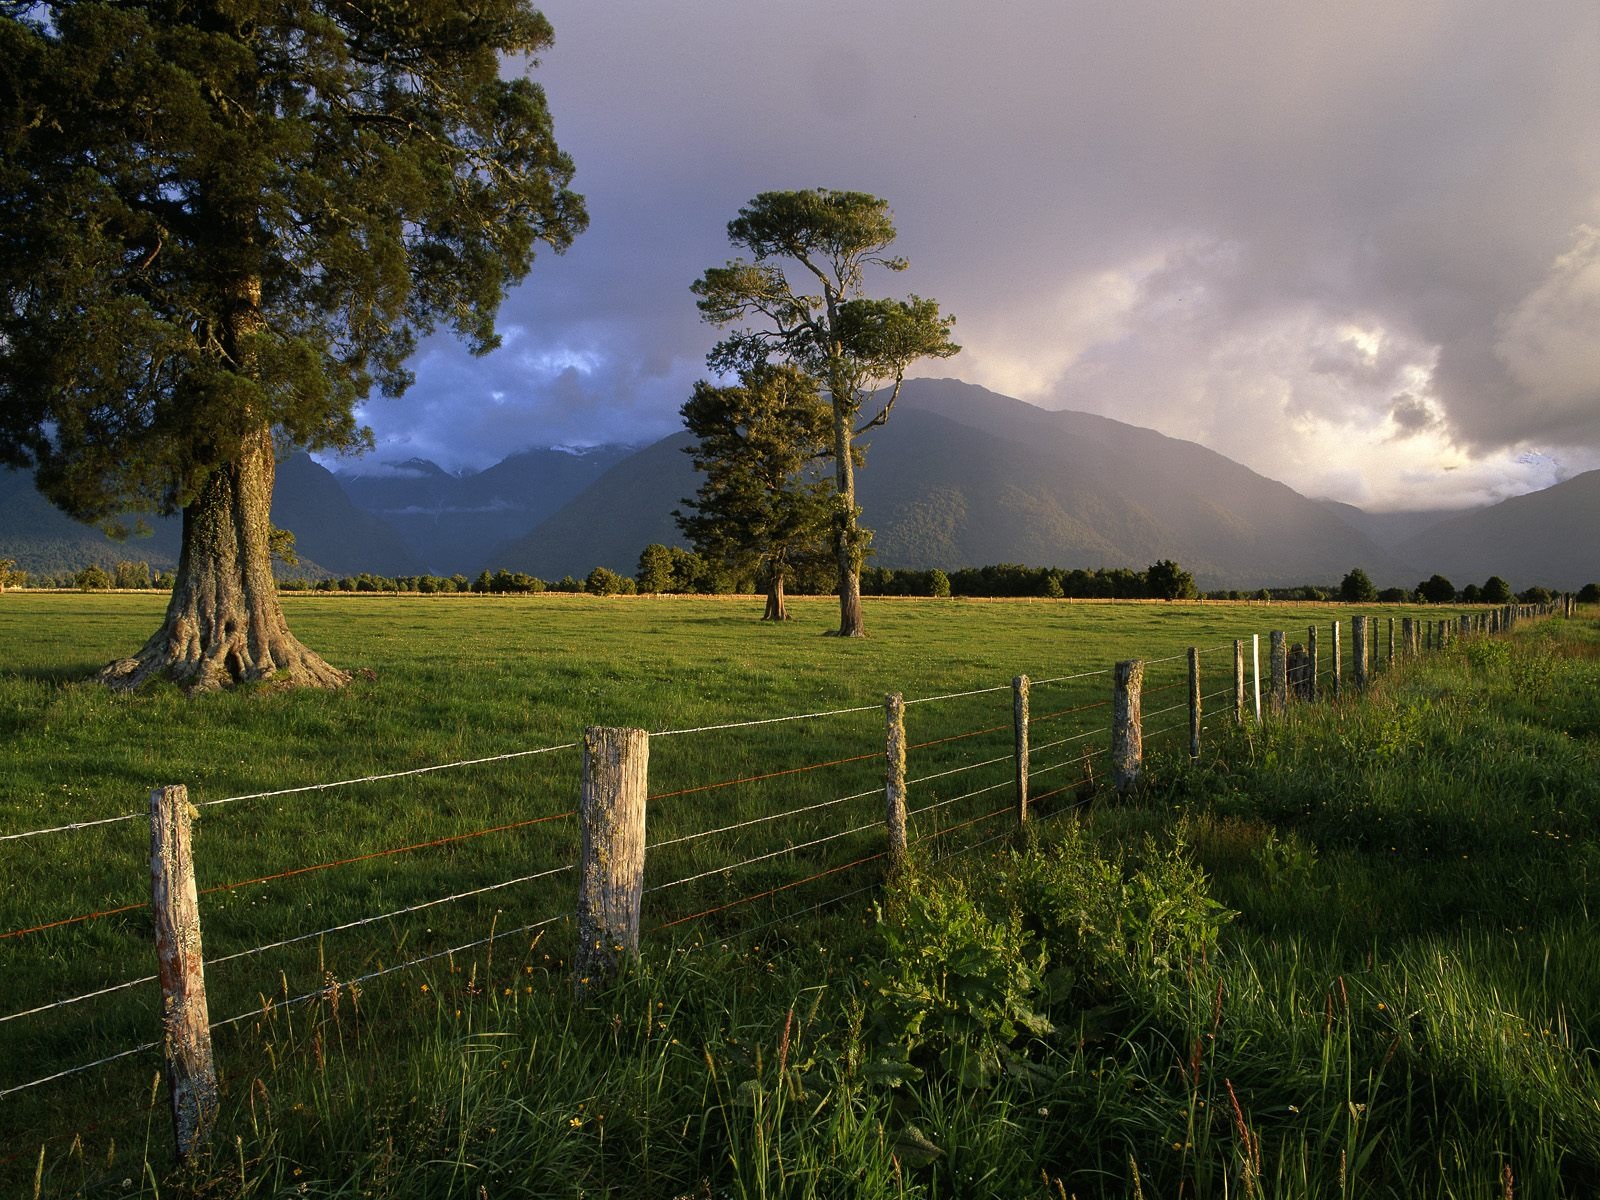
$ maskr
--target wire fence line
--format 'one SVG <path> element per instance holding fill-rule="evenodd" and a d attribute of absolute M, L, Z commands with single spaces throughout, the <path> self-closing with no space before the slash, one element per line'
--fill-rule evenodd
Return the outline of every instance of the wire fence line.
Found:
<path fill-rule="evenodd" d="M 1040 819 L 1052 819 L 1076 810 L 1107 791 L 1121 763 L 1113 749 L 1117 732 L 1112 728 L 1113 745 L 1091 744 L 1070 757 L 1045 764 L 1021 763 L 1015 776 L 943 797 L 934 789 L 930 801 L 905 811 L 923 827 L 906 844 L 952 844 L 947 840 L 1012 813 L 1028 819 L 1028 807 L 1071 793 L 1071 802 L 1038 809 Z M 900 700 L 901 708 L 1011 692 L 1020 695 L 1014 720 L 918 741 L 905 749 L 916 752 L 957 752 L 957 743 L 1010 730 L 1018 734 L 1018 752 L 954 762 L 930 763 L 937 768 L 905 781 L 901 786 L 923 788 L 980 769 L 1019 763 L 1019 753 L 1025 748 L 1026 708 L 1018 688 L 1054 686 L 1112 675 L 1108 668 L 1030 681 L 1023 676 L 1013 683 Z M 565 863 L 339 922 L 205 960 L 205 966 L 213 967 L 416 914 L 427 910 L 582 870 L 580 862 Z M 270 1002 L 208 1025 L 220 1031 L 326 995 L 339 988 L 362 984 L 573 919 L 564 912 L 386 966 Z M 1233 705 L 1206 710 L 1205 702 L 1240 696 L 1233 686 L 1200 693 L 1191 668 L 1190 676 L 1143 689 L 1148 696 L 1189 684 L 1192 697 L 1142 713 L 1142 738 L 1149 740 L 1243 714 Z M 573 817 L 584 818 L 580 808 L 314 864 L 199 889 L 200 896 L 225 893 L 256 884 L 285 879 Z M 876 819 L 698 870 L 639 891 L 652 896 L 716 877 L 732 879 L 744 869 L 787 857 L 795 858 L 846 839 L 857 839 L 884 830 L 884 821 Z M 586 743 L 573 742 L 325 783 L 244 793 L 203 802 L 197 808 L 408 778 L 431 773 L 572 750 Z M 668 836 L 647 845 L 656 851 L 770 825 L 780 820 L 818 814 L 884 793 L 880 786 L 819 800 L 783 805 L 747 818 Z M 812 859 L 801 876 L 657 923 L 654 929 L 668 929 L 793 890 L 893 856 L 886 849 L 832 865 Z M 687 786 L 641 797 L 652 802 L 746 785 L 774 784 L 826 768 L 865 764 L 893 751 L 889 748 Z M 874 704 L 661 731 L 650 737 L 678 737 L 885 711 L 885 705 Z M 0 1024 L 7 1024 L 158 982 L 156 975 L 144 975 L 1 1015 Z M 142 1042 L 82 1064 L 0 1089 L 0 1098 L 95 1069 L 161 1047 L 161 1042 Z M 144 908 L 142 901 L 0 934 L 2 940 Z M 146 814 L 126 815 L 2 835 L 2 842 L 135 820 Z M 955 807 L 1009 788 L 1019 788 L 1019 802 L 967 817 Z M 1075 745 L 1106 734 L 1103 727 L 1089 727 L 1032 747 L 1030 755 Z M 1109 697 L 1041 713 L 1033 723 L 1089 714 L 1114 705 Z M 1026 780 L 1083 767 L 1082 777 L 1028 796 Z M 975 841 L 966 838 L 952 853 L 971 853 L 1015 835 L 1010 828 Z M 812 912 L 874 890 L 875 881 L 810 905 Z M 1149 728 L 1158 718 L 1189 708 L 1192 721 Z M 1226 644 L 1193 651 L 1191 660 L 1236 649 Z M 1191 652 L 1145 660 L 1146 666 L 1191 659 Z M 1254 654 L 1246 660 L 1256 689 L 1264 683 Z M 1113 771 L 1094 771 L 1093 762 L 1110 756 Z M 1338 664 L 1312 678 L 1338 677 Z M 764 929 L 791 917 L 781 916 L 754 928 Z M 946 824 L 944 813 L 958 818 Z"/>

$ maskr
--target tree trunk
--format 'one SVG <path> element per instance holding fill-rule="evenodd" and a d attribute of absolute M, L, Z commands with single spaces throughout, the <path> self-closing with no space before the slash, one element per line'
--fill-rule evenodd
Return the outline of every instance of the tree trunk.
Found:
<path fill-rule="evenodd" d="M 785 621 L 789 619 L 785 603 L 784 586 L 784 577 L 782 571 L 774 569 L 770 572 L 766 606 L 763 621 Z"/>
<path fill-rule="evenodd" d="M 860 584 L 860 532 L 857 521 L 852 451 L 852 413 L 836 389 L 833 395 L 834 421 L 834 453 L 836 468 L 836 503 L 838 507 L 834 519 L 834 545 L 837 561 L 837 588 L 840 605 L 840 624 L 837 637 L 866 637 L 861 605 Z"/>
<path fill-rule="evenodd" d="M 183 513 L 181 554 L 173 593 L 163 625 L 134 657 L 113 662 L 98 677 L 115 688 L 132 689 L 154 678 L 168 678 L 189 692 L 211 690 L 243 682 L 268 681 L 281 686 L 343 687 L 351 677 L 303 646 L 287 629 L 272 573 L 268 543 L 275 464 L 270 430 L 262 427 L 246 438 L 237 460 L 215 470 Z"/>

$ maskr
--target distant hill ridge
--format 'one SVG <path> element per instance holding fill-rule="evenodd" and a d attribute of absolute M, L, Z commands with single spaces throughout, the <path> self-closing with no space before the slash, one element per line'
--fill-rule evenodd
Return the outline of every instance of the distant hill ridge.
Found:
<path fill-rule="evenodd" d="M 953 569 L 1008 561 L 1037 566 L 1142 568 L 1164 557 L 1181 562 L 1205 589 L 1331 584 L 1359 565 L 1381 586 L 1410 586 L 1438 571 L 1460 586 L 1500 573 L 1519 589 L 1538 584 L 1572 591 L 1600 577 L 1600 472 L 1590 472 L 1543 491 L 1467 512 L 1368 513 L 1348 504 L 1310 499 L 1198 444 L 1093 414 L 1047 410 L 957 380 L 908 380 L 893 417 L 872 439 L 858 487 L 878 566 Z M 481 472 L 453 475 L 429 460 L 351 464 L 331 473 L 303 454 L 281 463 L 272 520 L 295 533 L 301 556 L 335 574 L 470 574 L 503 568 L 553 579 L 603 566 L 631 575 L 644 545 L 684 544 L 671 515 L 698 487 L 681 432 L 640 449 L 610 444 L 579 451 L 551 448 L 524 450 Z M 159 568 L 176 564 L 177 522 L 156 520 L 152 537 L 116 543 L 62 515 L 39 496 L 24 473 L 0 472 L 0 553 L 32 571 L 143 558 Z"/>

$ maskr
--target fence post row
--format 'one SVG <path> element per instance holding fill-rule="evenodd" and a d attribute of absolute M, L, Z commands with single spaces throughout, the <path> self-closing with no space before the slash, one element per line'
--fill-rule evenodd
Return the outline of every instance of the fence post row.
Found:
<path fill-rule="evenodd" d="M 599 987 L 616 973 L 622 956 L 637 957 L 645 850 L 645 825 L 649 740 L 645 730 L 588 726 L 583 737 L 583 773 L 580 808 L 581 838 L 575 967 L 579 992 Z"/>
<path fill-rule="evenodd" d="M 1144 660 L 1125 660 L 1115 664 L 1113 675 L 1113 693 L 1111 755 L 1114 786 L 1118 794 L 1125 794 L 1136 784 L 1142 771 L 1142 722 L 1141 701 Z"/>
<path fill-rule="evenodd" d="M 907 856 L 906 741 L 904 721 L 905 706 L 902 694 L 897 692 L 886 695 L 886 767 L 885 784 L 888 869 L 892 875 L 904 868 Z"/>
<path fill-rule="evenodd" d="M 218 1092 L 205 989 L 198 898 L 192 859 L 192 811 L 183 784 L 154 789 L 150 795 L 152 911 L 162 1003 L 164 1073 L 168 1084 L 177 1154 L 185 1159 L 204 1141 L 217 1109 Z"/>
<path fill-rule="evenodd" d="M 1016 809 L 1018 825 L 1025 825 L 1029 817 L 1029 702 L 1030 682 L 1027 675 L 1019 675 L 1013 679 Z"/>
<path fill-rule="evenodd" d="M 1201 747 L 1201 730 L 1202 710 L 1199 665 L 1199 650 L 1191 646 L 1187 651 L 1189 694 L 1190 758 L 1198 759 Z"/>

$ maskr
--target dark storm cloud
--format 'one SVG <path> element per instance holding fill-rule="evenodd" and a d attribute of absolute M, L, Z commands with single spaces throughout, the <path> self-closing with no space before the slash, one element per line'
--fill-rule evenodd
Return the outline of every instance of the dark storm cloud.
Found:
<path fill-rule="evenodd" d="M 550 3 L 557 44 L 537 70 L 591 210 L 592 226 L 564 258 L 543 257 L 501 315 L 507 347 L 479 361 L 442 342 L 426 347 L 411 396 L 368 408 L 383 444 L 479 466 L 527 443 L 641 441 L 668 432 L 716 334 L 698 323 L 688 283 L 729 256 L 723 226 L 759 190 L 820 185 L 868 190 L 891 200 L 912 270 L 878 286 L 935 296 L 956 316 L 965 354 L 938 369 L 1047 405 L 1090 409 L 1199 440 L 1270 474 L 1285 461 L 1353 500 L 1395 504 L 1447 469 L 1459 503 L 1549 481 L 1548 475 L 1600 464 L 1600 137 L 1600 7 L 1590 0 L 1332 5 L 971 3 Z M 1543 449 L 1537 472 L 1517 456 Z"/>

